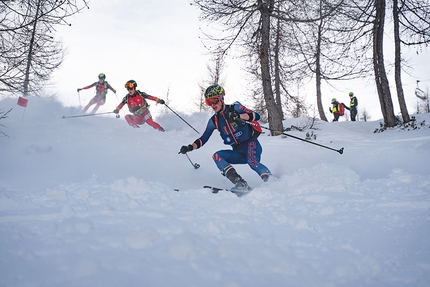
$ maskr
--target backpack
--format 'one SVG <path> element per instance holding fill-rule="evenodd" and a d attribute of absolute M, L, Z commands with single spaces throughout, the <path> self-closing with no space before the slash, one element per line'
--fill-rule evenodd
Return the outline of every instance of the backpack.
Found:
<path fill-rule="evenodd" d="M 339 103 L 339 115 L 342 116 L 344 115 L 345 107 L 344 109 L 344 104 L 343 103 Z"/>
<path fill-rule="evenodd" d="M 247 121 L 251 129 L 252 127 L 252 131 L 250 139 L 252 139 L 256 138 L 262 133 L 262 129 L 258 121 L 254 120 L 252 121 Z M 220 129 L 218 125 L 218 114 L 215 114 L 212 118 L 213 122 L 215 125 L 218 131 L 220 131 Z M 227 111 L 232 112 L 234 112 L 234 105 L 226 105 L 227 109 Z"/>

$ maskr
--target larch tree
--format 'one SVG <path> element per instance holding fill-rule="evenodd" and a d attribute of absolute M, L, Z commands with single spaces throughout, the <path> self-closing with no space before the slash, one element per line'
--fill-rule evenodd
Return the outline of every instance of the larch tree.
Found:
<path fill-rule="evenodd" d="M 64 56 L 65 50 L 59 41 L 55 40 L 53 34 L 57 25 L 71 25 L 65 20 L 69 17 L 76 14 L 86 7 L 88 7 L 86 0 L 22 0 L 20 1 L 2 1 L 0 7 L 0 39 L 4 47 L 1 51 L 1 55 L 0 64 L 4 67 L 0 72 L 0 90 L 14 94 L 22 94 L 26 97 L 30 93 L 38 93 L 46 84 L 54 70 L 58 68 L 62 61 Z"/>
<path fill-rule="evenodd" d="M 418 46 L 427 45 L 430 41 L 430 13 L 429 2 L 425 0 L 395 0 L 387 3 L 392 5 L 392 9 L 394 33 L 394 74 L 398 99 L 404 123 L 410 120 L 405 101 L 401 77 L 402 64 L 404 61 L 401 55 L 401 44 L 410 46 L 414 45 Z M 357 8 L 366 11 L 369 6 L 373 7 L 369 11 L 371 21 L 366 20 L 363 24 L 372 25 L 373 53 L 373 64 L 375 83 L 377 89 L 381 110 L 384 120 L 385 127 L 394 127 L 398 122 L 394 112 L 393 102 L 384 61 L 384 41 L 386 21 L 386 14 L 388 10 L 386 0 L 369 0 L 353 3 Z"/>
<path fill-rule="evenodd" d="M 375 9 L 375 15 L 373 23 L 373 60 L 374 74 L 381 110 L 384 120 L 384 124 L 388 127 L 394 127 L 396 124 L 396 120 L 389 84 L 384 61 L 384 47 L 383 43 L 385 23 L 386 5 L 386 0 L 373 0 L 373 6 Z"/>
<path fill-rule="evenodd" d="M 210 39 L 218 42 L 219 46 L 226 52 L 234 45 L 237 47 L 246 46 L 251 44 L 258 56 L 261 75 L 261 83 L 267 114 L 269 124 L 271 129 L 280 131 L 283 130 L 282 121 L 284 116 L 280 112 L 281 103 L 277 102 L 274 95 L 272 83 L 272 78 L 270 66 L 271 62 L 270 54 L 271 42 L 271 18 L 275 2 L 274 0 L 253 0 L 235 1 L 223 0 L 219 1 L 215 0 L 194 0 L 193 4 L 200 9 L 203 19 L 215 25 L 220 25 L 223 29 L 223 33 L 218 37 L 207 35 Z M 247 51 L 242 48 L 241 52 Z"/>
<path fill-rule="evenodd" d="M 410 118 L 405 101 L 401 77 L 402 65 L 403 61 L 401 53 L 401 45 L 412 46 L 419 46 L 428 45 L 430 42 L 430 5 L 429 1 L 415 0 L 393 0 L 392 7 L 394 30 L 394 35 L 395 57 L 394 65 L 396 89 L 399 105 L 404 123 L 410 122 Z"/>
<path fill-rule="evenodd" d="M 206 110 L 210 110 L 210 107 L 207 106 L 205 102 L 205 96 L 204 94 L 207 88 L 211 85 L 218 84 L 223 87 L 225 86 L 225 83 L 221 76 L 223 72 L 225 65 L 225 54 L 221 52 L 215 52 L 212 57 L 209 63 L 206 65 L 208 74 L 206 78 L 199 83 L 200 93 L 198 97 L 197 105 L 200 112 Z"/>
<path fill-rule="evenodd" d="M 348 80 L 369 75 L 370 71 L 367 67 L 370 62 L 367 54 L 370 47 L 369 42 L 369 38 L 366 33 L 366 26 L 359 24 L 355 19 L 362 19 L 364 13 L 359 11 L 354 11 L 347 1 L 325 1 L 321 0 L 310 3 L 306 14 L 310 17 L 318 19 L 314 21 L 300 22 L 296 21 L 292 23 L 291 30 L 294 36 L 295 45 L 291 46 L 294 51 L 293 56 L 300 58 L 303 72 L 303 77 L 315 78 L 316 99 L 318 112 L 321 119 L 327 121 L 324 110 L 322 100 L 322 82 L 324 81 L 329 84 L 333 81 Z"/>

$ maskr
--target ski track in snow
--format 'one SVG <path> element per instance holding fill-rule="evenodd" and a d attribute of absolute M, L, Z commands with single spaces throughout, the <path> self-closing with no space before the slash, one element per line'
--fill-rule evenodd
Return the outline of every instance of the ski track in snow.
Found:
<path fill-rule="evenodd" d="M 60 118 L 64 114 L 75 112 L 44 99 L 30 99 L 38 112 L 28 110 L 23 124 L 16 108 L 4 124 L 10 127 L 7 132 L 12 138 L 1 138 L 0 213 L 0 286 L 308 286 L 430 286 L 430 177 L 428 160 L 430 156 L 430 129 L 409 132 L 389 131 L 373 135 L 375 123 L 351 122 L 323 123 L 318 126 L 316 142 L 336 148 L 345 147 L 344 155 L 289 138 L 260 136 L 264 151 L 261 161 L 270 167 L 277 178 L 265 184 L 246 166 L 236 167 L 255 189 L 241 199 L 226 190 L 214 195 L 202 186 L 206 184 L 228 188 L 231 184 L 222 177 L 212 161 L 211 154 L 224 146 L 216 133 L 202 150 L 190 152 L 190 158 L 202 166 L 195 171 L 184 155 L 177 155 L 180 146 L 192 141 L 199 136 L 178 119 L 168 113 L 156 119 L 166 127 L 167 133 L 159 133 L 147 126 L 135 130 L 128 127 L 123 118 L 96 117 L 68 120 Z M 202 132 L 209 114 L 185 117 Z M 2 100 L 5 106 L 13 104 L 14 100 Z M 43 108 L 57 111 L 47 116 Z M 289 132 L 295 136 L 304 137 L 300 132 Z"/>

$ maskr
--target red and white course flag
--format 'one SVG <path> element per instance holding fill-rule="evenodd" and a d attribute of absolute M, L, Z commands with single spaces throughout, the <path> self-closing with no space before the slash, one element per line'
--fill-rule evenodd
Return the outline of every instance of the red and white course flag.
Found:
<path fill-rule="evenodd" d="M 20 106 L 25 107 L 27 107 L 28 99 L 22 98 L 24 97 L 19 97 L 18 100 L 17 104 Z"/>

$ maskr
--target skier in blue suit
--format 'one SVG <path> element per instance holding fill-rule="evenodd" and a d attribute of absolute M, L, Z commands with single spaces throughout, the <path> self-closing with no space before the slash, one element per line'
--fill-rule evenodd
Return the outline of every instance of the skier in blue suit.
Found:
<path fill-rule="evenodd" d="M 180 153 L 184 154 L 201 147 L 208 141 L 214 130 L 218 130 L 225 145 L 232 145 L 232 150 L 221 150 L 214 153 L 212 157 L 222 174 L 230 180 L 235 186 L 232 190 L 249 190 L 251 189 L 246 182 L 236 171 L 231 164 L 248 164 L 253 170 L 259 174 L 263 181 L 267 181 L 272 172 L 264 165 L 260 161 L 262 150 L 261 145 L 257 138 L 261 131 L 261 126 L 258 132 L 249 122 L 260 120 L 260 115 L 237 102 L 232 105 L 225 105 L 224 100 L 225 91 L 220 85 L 212 85 L 205 90 L 205 101 L 208 106 L 211 106 L 215 113 L 209 120 L 205 130 L 201 137 L 197 139 L 191 144 L 181 147 Z"/>

